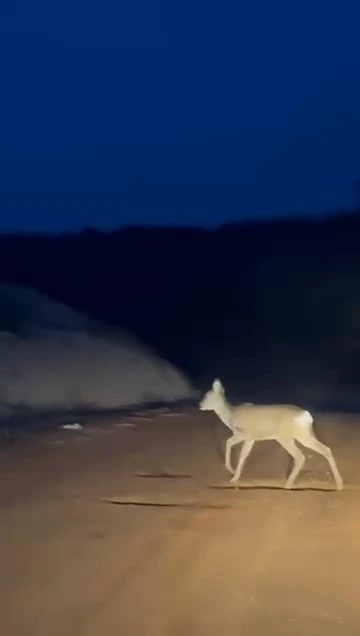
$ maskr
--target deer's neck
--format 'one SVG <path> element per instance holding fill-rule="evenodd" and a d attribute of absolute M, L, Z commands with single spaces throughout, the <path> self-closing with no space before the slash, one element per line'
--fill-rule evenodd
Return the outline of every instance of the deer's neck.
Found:
<path fill-rule="evenodd" d="M 225 398 L 217 405 L 217 406 L 214 410 L 217 415 L 222 422 L 231 430 L 233 430 L 232 421 L 232 409 L 230 405 Z"/>

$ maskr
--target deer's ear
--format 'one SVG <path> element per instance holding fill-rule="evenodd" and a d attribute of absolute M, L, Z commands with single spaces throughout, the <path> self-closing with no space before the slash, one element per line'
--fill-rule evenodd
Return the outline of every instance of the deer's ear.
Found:
<path fill-rule="evenodd" d="M 213 388 L 214 392 L 221 393 L 225 392 L 224 391 L 224 389 L 220 380 L 219 379 L 215 379 L 213 383 Z"/>

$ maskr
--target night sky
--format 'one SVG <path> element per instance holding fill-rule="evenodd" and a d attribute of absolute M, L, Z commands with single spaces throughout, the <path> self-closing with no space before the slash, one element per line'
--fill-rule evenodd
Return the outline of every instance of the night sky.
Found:
<path fill-rule="evenodd" d="M 0 230 L 54 230 L 94 226 L 108 228 L 129 223 L 215 224 L 248 217 L 317 213 L 343 206 L 353 206 L 354 181 L 360 174 L 360 0 L 280 0 L 226 1 L 88 0 L 3 0 L 0 10 L 0 163 Z"/>

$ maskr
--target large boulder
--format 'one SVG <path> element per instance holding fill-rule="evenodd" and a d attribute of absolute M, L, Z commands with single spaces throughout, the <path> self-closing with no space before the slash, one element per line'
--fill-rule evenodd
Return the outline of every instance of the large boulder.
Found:
<path fill-rule="evenodd" d="M 123 331 L 110 329 L 64 305 L 55 302 L 32 290 L 13 285 L 0 286 L 0 413 L 18 408 L 37 410 L 55 410 L 87 408 L 92 409 L 113 409 L 146 403 L 179 401 L 193 397 L 194 393 L 186 378 L 173 366 L 160 358 L 150 349 Z"/>

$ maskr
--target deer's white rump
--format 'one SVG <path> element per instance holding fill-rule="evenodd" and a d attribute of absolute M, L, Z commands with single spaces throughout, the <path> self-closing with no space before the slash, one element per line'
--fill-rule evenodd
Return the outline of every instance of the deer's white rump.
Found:
<path fill-rule="evenodd" d="M 207 392 L 199 405 L 200 410 L 207 410 L 214 411 L 226 426 L 231 430 L 232 434 L 227 441 L 226 447 L 225 464 L 226 469 L 233 474 L 231 482 L 237 482 L 240 478 L 245 462 L 251 451 L 255 442 L 263 440 L 276 440 L 294 459 L 293 468 L 285 484 L 285 488 L 291 489 L 305 461 L 305 457 L 296 444 L 294 440 L 324 456 L 327 460 L 331 469 L 337 489 L 343 489 L 343 482 L 330 448 L 326 446 L 317 439 L 313 430 L 313 417 L 309 412 L 296 406 L 280 405 L 259 406 L 247 403 L 237 406 L 231 406 L 225 396 L 224 388 L 219 380 L 214 380 L 211 390 Z M 233 446 L 243 442 L 237 466 L 234 472 L 231 463 L 231 453 Z"/>

